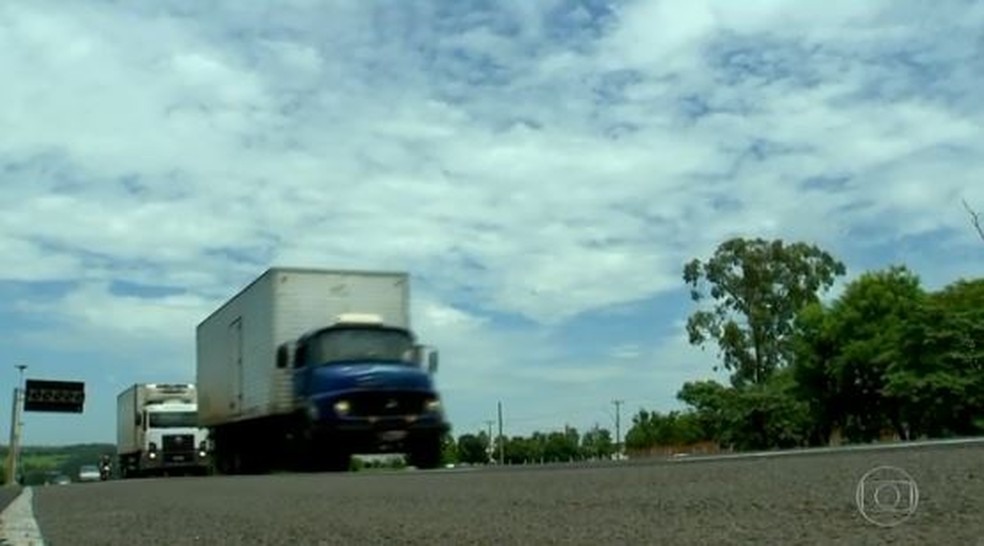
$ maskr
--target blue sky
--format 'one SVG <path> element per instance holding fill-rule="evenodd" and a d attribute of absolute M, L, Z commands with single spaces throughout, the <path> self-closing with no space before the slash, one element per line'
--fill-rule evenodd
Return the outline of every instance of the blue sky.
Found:
<path fill-rule="evenodd" d="M 612 399 L 625 399 L 624 420 L 639 408 L 674 409 L 674 394 L 685 380 L 712 377 L 713 354 L 688 347 L 682 325 L 690 308 L 680 275 L 684 261 L 708 257 L 719 242 L 734 235 L 815 242 L 846 262 L 850 279 L 867 269 L 906 262 L 932 287 L 984 273 L 984 246 L 970 227 L 960 199 L 984 210 L 984 110 L 977 91 L 984 86 L 984 5 L 979 2 L 866 2 L 517 0 L 453 2 L 292 1 L 260 2 L 22 2 L 0 4 L 0 249 L 8 259 L 0 272 L 0 378 L 8 388 L 16 381 L 15 363 L 28 364 L 28 377 L 85 380 L 89 396 L 84 415 L 25 415 L 25 441 L 31 445 L 115 440 L 115 394 L 134 382 L 194 379 L 194 326 L 222 301 L 270 265 L 398 269 L 413 274 L 414 324 L 443 353 L 439 382 L 457 433 L 483 428 L 501 399 L 508 434 L 613 423 Z M 2 403 L 0 421 L 6 431 L 10 404 Z"/>

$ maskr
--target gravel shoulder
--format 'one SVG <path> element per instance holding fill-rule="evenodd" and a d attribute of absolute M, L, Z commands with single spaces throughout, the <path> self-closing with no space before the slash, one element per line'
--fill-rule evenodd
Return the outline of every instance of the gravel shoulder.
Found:
<path fill-rule="evenodd" d="M 648 544 L 941 544 L 984 545 L 984 446 L 950 446 L 878 452 L 847 452 L 772 458 L 570 467 L 332 475 L 188 478 L 99 483 L 35 489 L 35 513 L 48 546 L 122 545 L 145 542 L 179 544 L 331 545 L 336 544 Z M 867 522 L 854 501 L 858 482 L 867 471 L 882 464 L 902 468 L 915 480 L 919 495 L 915 513 L 901 524 L 886 529 Z"/>

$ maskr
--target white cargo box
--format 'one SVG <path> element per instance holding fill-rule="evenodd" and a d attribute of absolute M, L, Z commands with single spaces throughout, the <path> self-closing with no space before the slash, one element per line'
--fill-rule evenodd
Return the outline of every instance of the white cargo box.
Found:
<path fill-rule="evenodd" d="M 333 325 L 340 317 L 378 316 L 387 325 L 410 329 L 409 290 L 409 274 L 400 272 L 372 272 L 291 268 L 271 268 L 234 296 L 197 326 L 197 385 L 200 423 L 205 427 L 251 418 L 290 412 L 294 406 L 290 383 L 291 368 L 276 368 L 276 351 L 282 343 L 296 339 L 308 331 Z"/>

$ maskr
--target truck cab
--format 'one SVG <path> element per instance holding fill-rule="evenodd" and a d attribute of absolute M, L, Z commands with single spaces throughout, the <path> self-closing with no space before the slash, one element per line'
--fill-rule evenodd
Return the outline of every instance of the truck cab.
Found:
<path fill-rule="evenodd" d="M 133 385 L 118 395 L 118 437 L 117 448 L 119 473 L 123 479 L 155 475 L 194 473 L 207 473 L 212 463 L 207 429 L 200 426 L 198 412 L 197 390 L 193 384 L 146 383 Z"/>
<path fill-rule="evenodd" d="M 196 404 L 177 401 L 166 401 L 147 405 L 139 419 L 144 431 L 145 446 L 144 457 L 141 466 L 149 470 L 166 470 L 171 468 L 204 465 L 208 456 L 207 437 L 207 430 L 198 426 Z"/>
<path fill-rule="evenodd" d="M 321 444 L 336 451 L 338 465 L 347 465 L 349 454 L 404 452 L 410 464 L 424 468 L 432 468 L 440 464 L 442 438 L 448 429 L 440 399 L 432 378 L 438 366 L 438 353 L 431 348 L 417 344 L 414 333 L 403 328 L 386 325 L 379 316 L 368 314 L 345 314 L 337 317 L 335 324 L 305 333 L 295 343 L 281 346 L 277 356 L 281 364 L 290 361 L 292 372 L 292 386 L 296 404 Z"/>

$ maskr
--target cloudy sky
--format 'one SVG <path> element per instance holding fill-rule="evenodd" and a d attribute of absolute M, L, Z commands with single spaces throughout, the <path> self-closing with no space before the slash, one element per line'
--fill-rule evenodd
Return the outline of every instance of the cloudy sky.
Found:
<path fill-rule="evenodd" d="M 816 242 L 846 262 L 850 273 L 906 262 L 932 287 L 984 272 L 984 245 L 970 226 L 960 199 L 984 210 L 984 105 L 978 93 L 984 85 L 984 4 L 960 0 L 928 5 L 912 1 L 641 1 L 563 0 L 186 2 L 50 1 L 17 0 L 0 3 L 0 250 L 7 259 L 0 273 L 0 378 L 8 389 L 17 380 L 16 363 L 28 364 L 27 377 L 86 381 L 88 398 L 84 415 L 25 415 L 25 443 L 115 442 L 115 394 L 134 382 L 194 380 L 194 328 L 213 308 L 271 265 L 406 270 L 413 276 L 414 325 L 443 352 L 439 382 L 457 433 L 481 429 L 503 401 L 506 433 L 613 424 L 613 399 L 625 400 L 624 421 L 640 407 L 671 410 L 683 381 L 712 376 L 713 355 L 687 346 L 682 324 L 691 309 L 681 278 L 682 264 L 735 235 Z M 2 428 L 6 435 L 9 403 L 0 404 Z"/>

